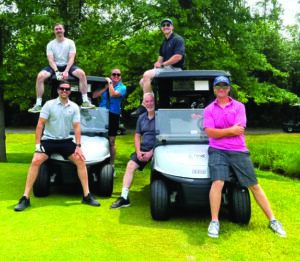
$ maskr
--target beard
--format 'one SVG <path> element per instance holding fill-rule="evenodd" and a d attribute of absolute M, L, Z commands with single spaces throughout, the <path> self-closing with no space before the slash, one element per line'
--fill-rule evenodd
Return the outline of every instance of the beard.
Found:
<path fill-rule="evenodd" d="M 154 111 L 154 107 L 150 108 L 146 108 L 146 110 L 149 112 L 153 112 Z"/>

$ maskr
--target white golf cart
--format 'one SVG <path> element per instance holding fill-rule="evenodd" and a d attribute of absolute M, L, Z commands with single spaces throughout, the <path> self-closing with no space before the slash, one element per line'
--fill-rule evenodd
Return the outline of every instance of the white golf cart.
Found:
<path fill-rule="evenodd" d="M 191 209 L 198 209 L 201 207 L 209 206 L 209 193 L 211 185 L 210 175 L 208 165 L 208 138 L 202 126 L 204 108 L 215 99 L 213 91 L 213 82 L 215 77 L 222 75 L 230 76 L 227 72 L 221 71 L 183 71 L 179 72 L 164 72 L 155 77 L 153 83 L 156 101 L 155 127 L 156 131 L 156 142 L 151 174 L 151 215 L 154 220 L 169 220 L 172 208 L 174 205 Z M 231 182 L 226 182 L 222 194 L 222 204 L 228 208 L 230 218 L 233 222 L 245 224 L 249 222 L 251 214 L 251 209 L 249 193 L 247 188 L 239 186 L 233 172 Z"/>
<path fill-rule="evenodd" d="M 80 111 L 81 115 L 81 140 L 82 150 L 86 159 L 85 163 L 88 171 L 90 189 L 95 188 L 97 194 L 101 196 L 110 197 L 113 190 L 113 174 L 114 170 L 110 163 L 110 156 L 108 134 L 108 117 L 109 111 L 104 108 L 98 108 L 94 109 L 83 109 Z M 49 195 L 50 189 L 50 184 L 55 182 L 60 183 L 79 183 L 79 179 L 77 173 L 76 165 L 70 161 L 64 159 L 60 154 L 53 154 L 46 162 L 41 165 L 36 181 L 33 187 L 33 192 L 36 197 L 44 197 Z M 89 86 L 89 92 L 97 88 L 106 84 L 105 78 L 88 76 L 87 78 Z M 81 95 L 78 91 L 78 81 L 72 77 L 69 81 L 72 85 L 71 99 Z M 56 88 L 57 81 L 54 77 L 50 82 L 52 85 L 53 97 L 57 97 Z M 71 131 L 71 135 L 75 140 L 73 131 Z"/>

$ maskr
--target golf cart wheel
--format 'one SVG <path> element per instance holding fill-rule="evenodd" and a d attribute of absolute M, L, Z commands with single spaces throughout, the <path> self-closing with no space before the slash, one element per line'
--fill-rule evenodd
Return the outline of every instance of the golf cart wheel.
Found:
<path fill-rule="evenodd" d="M 230 190 L 229 209 L 230 219 L 235 223 L 244 224 L 248 224 L 250 220 L 251 214 L 251 205 L 249 192 L 247 187 L 238 187 L 237 185 L 233 185 Z"/>
<path fill-rule="evenodd" d="M 45 197 L 49 195 L 50 187 L 50 174 L 47 165 L 45 163 L 41 165 L 39 170 L 38 175 L 33 187 L 33 193 L 35 197 Z"/>
<path fill-rule="evenodd" d="M 168 190 L 166 185 L 164 181 L 160 180 L 154 180 L 151 185 L 151 214 L 153 219 L 155 220 L 159 220 L 163 221 L 164 220 L 168 220 L 170 217 L 170 200 Z"/>
<path fill-rule="evenodd" d="M 122 132 L 119 128 L 117 131 L 117 135 L 121 135 L 122 133 Z"/>
<path fill-rule="evenodd" d="M 288 127 L 287 130 L 288 133 L 292 133 L 293 132 L 293 128 L 292 127 Z"/>
<path fill-rule="evenodd" d="M 98 182 L 97 180 L 98 188 L 98 193 L 100 196 L 109 197 L 112 195 L 113 189 L 113 183 L 114 179 L 113 175 L 114 171 L 112 166 L 109 164 L 105 164 L 100 170 L 98 176 Z"/>

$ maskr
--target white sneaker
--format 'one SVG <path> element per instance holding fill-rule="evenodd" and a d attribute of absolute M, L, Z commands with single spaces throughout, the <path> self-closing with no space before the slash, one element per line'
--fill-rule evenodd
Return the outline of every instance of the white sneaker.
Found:
<path fill-rule="evenodd" d="M 86 101 L 82 103 L 81 108 L 82 109 L 94 109 L 97 107 L 88 101 Z"/>
<path fill-rule="evenodd" d="M 272 230 L 281 237 L 287 237 L 287 235 L 284 229 L 283 228 L 281 223 L 276 220 L 271 220 L 269 226 L 271 230 Z"/>
<path fill-rule="evenodd" d="M 218 221 L 211 221 L 208 228 L 208 236 L 215 238 L 218 238 L 219 236 L 219 228 L 220 226 Z"/>

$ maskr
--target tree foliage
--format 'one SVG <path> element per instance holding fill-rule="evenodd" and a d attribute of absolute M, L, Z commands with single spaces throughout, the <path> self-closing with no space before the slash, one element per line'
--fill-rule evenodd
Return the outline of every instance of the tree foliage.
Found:
<path fill-rule="evenodd" d="M 122 70 L 122 78 L 128 89 L 128 98 L 126 102 L 126 110 L 138 106 L 140 94 L 139 81 L 145 71 L 152 68 L 158 56 L 158 49 L 164 37 L 159 28 L 160 21 L 167 17 L 173 19 L 175 31 L 184 37 L 186 45 L 186 69 L 213 69 L 230 71 L 238 99 L 245 102 L 252 97 L 256 103 L 276 102 L 281 103 L 285 102 L 292 103 L 299 102 L 300 88 L 300 35 L 299 31 L 300 19 L 295 26 L 284 27 L 279 17 L 283 10 L 277 0 L 263 0 L 259 2 L 257 10 L 253 13 L 244 0 L 134 0 L 51 0 L 47 1 L 35 0 L 28 1 L 20 0 L 0 0 L 0 105 L 3 105 L 3 98 L 13 104 L 18 104 L 23 111 L 30 106 L 35 96 L 35 84 L 37 73 L 47 65 L 46 50 L 47 43 L 54 38 L 53 25 L 58 22 L 65 24 L 66 36 L 74 40 L 77 48 L 76 64 L 85 70 L 86 74 L 104 76 L 108 75 L 111 69 L 117 67 Z M 4 122 L 0 123 L 4 129 Z"/>

